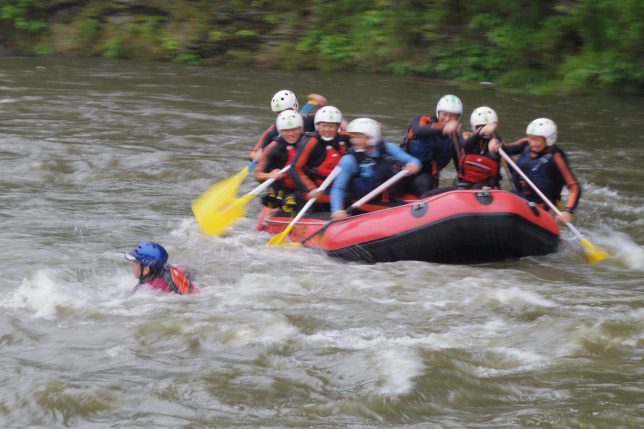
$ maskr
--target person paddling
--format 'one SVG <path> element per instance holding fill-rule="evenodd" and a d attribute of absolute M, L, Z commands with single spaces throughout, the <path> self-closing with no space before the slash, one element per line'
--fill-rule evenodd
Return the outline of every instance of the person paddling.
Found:
<path fill-rule="evenodd" d="M 164 247 L 157 243 L 153 242 L 142 242 L 135 247 L 131 252 L 124 253 L 124 258 L 132 263 L 132 268 L 134 276 L 138 278 L 138 283 L 135 287 L 133 293 L 141 288 L 148 289 L 159 290 L 164 292 L 182 294 L 182 295 L 189 294 L 195 295 L 200 293 L 200 289 L 194 285 L 190 279 L 191 275 L 188 269 L 183 266 L 174 266 L 167 263 L 169 257 L 167 252 Z"/>
<path fill-rule="evenodd" d="M 495 110 L 486 106 L 482 106 L 475 109 L 471 114 L 470 121 L 472 132 L 464 133 L 464 139 L 460 143 L 460 154 L 458 174 L 458 184 L 460 188 L 476 188 L 487 187 L 496 189 L 500 188 L 501 172 L 500 157 L 498 153 L 489 151 L 490 146 L 498 145 L 502 138 L 497 132 L 499 119 Z"/>
<path fill-rule="evenodd" d="M 304 131 L 311 132 L 315 131 L 314 122 L 314 115 L 318 109 L 328 104 L 326 98 L 318 94 L 313 93 L 307 96 L 307 102 L 299 112 L 303 119 L 303 127 Z M 295 94 L 289 90 L 281 90 L 276 92 L 271 100 L 271 110 L 277 115 L 286 110 L 291 110 L 297 112 L 299 108 L 299 103 Z M 259 151 L 267 146 L 278 137 L 279 134 L 274 121 L 262 134 L 256 144 L 250 152 L 249 157 L 252 162 L 258 155 Z"/>
<path fill-rule="evenodd" d="M 568 197 L 556 220 L 566 223 L 572 222 L 574 212 L 578 205 L 581 195 L 581 187 L 570 167 L 565 152 L 556 144 L 557 138 L 557 127 L 554 121 L 547 118 L 539 118 L 532 121 L 527 127 L 526 136 L 513 143 L 503 143 L 499 146 L 509 155 L 520 154 L 515 163 L 545 196 L 549 200 L 556 205 L 560 203 L 562 190 L 564 185 L 568 188 Z M 513 179 L 520 195 L 530 201 L 544 205 L 543 201 L 539 196 L 519 175 L 515 173 Z M 498 152 L 498 146 L 491 145 L 489 150 Z"/>
<path fill-rule="evenodd" d="M 421 199 L 447 192 L 462 189 L 500 188 L 501 175 L 500 170 L 500 156 L 497 151 L 490 151 L 490 147 L 496 148 L 501 138 L 497 133 L 498 121 L 498 115 L 491 107 L 481 106 L 473 111 L 470 118 L 472 132 L 463 132 L 463 138 L 459 142 L 460 153 L 457 184 L 450 186 L 433 189 L 422 194 Z"/>
<path fill-rule="evenodd" d="M 329 211 L 330 196 L 324 192 L 319 192 L 318 188 L 339 162 L 350 146 L 350 137 L 348 133 L 342 132 L 340 130 L 343 119 L 341 111 L 333 106 L 325 106 L 317 111 L 314 118 L 316 133 L 307 134 L 298 145 L 298 150 L 293 162 L 293 166 L 289 172 L 303 198 L 307 200 L 316 199 L 315 211 Z"/>
<path fill-rule="evenodd" d="M 256 181 L 263 182 L 269 179 L 274 179 L 275 181 L 268 190 L 267 196 L 262 201 L 264 205 L 272 208 L 281 206 L 286 212 L 295 210 L 297 203 L 295 195 L 296 184 L 289 175 L 281 171 L 286 166 L 291 165 L 295 157 L 298 145 L 303 135 L 303 120 L 300 114 L 292 110 L 286 110 L 279 114 L 275 125 L 280 134 L 265 148 L 260 156 L 255 173 Z"/>
<path fill-rule="evenodd" d="M 436 116 L 430 115 L 418 115 L 411 122 L 400 146 L 412 156 L 420 160 L 423 164 L 421 172 L 414 176 L 409 177 L 406 182 L 410 192 L 419 196 L 430 190 L 439 187 L 440 171 L 453 161 L 456 168 L 458 163 L 459 128 L 460 128 L 459 120 L 462 114 L 463 108 L 461 100 L 456 95 L 444 95 L 438 102 L 436 108 Z"/>
<path fill-rule="evenodd" d="M 393 176 L 400 165 L 412 174 L 418 173 L 422 165 L 420 161 L 407 153 L 394 144 L 386 142 L 381 139 L 381 128 L 379 123 L 370 118 L 358 118 L 349 123 L 347 130 L 351 137 L 352 148 L 347 154 L 343 156 L 339 164 L 341 171 L 334 183 L 331 193 L 331 203 L 332 219 L 339 220 L 348 217 L 348 213 L 344 209 L 345 197 L 349 196 L 353 199 L 358 199 L 366 195 Z M 380 198 L 381 203 L 386 201 L 389 197 L 386 195 Z"/>

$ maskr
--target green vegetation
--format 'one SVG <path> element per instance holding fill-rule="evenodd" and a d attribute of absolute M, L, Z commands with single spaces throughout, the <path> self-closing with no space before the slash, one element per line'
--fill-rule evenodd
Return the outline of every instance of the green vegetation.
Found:
<path fill-rule="evenodd" d="M 0 45 L 10 52 L 19 53 L 74 55 L 98 55 L 110 58 L 137 58 L 195 64 L 247 64 L 295 69 L 352 70 L 470 81 L 493 81 L 504 87 L 542 93 L 555 92 L 580 93 L 590 91 L 642 93 L 644 88 L 644 2 L 636 0 L 354 0 L 293 2 L 282 0 L 228 0 L 124 1 L 0 0 Z"/>

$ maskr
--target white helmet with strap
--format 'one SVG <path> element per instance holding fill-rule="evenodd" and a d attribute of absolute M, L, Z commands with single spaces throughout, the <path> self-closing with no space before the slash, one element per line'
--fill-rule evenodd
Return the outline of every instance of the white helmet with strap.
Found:
<path fill-rule="evenodd" d="M 457 114 L 462 115 L 463 108 L 461 100 L 457 96 L 453 95 L 445 95 L 438 101 L 436 109 L 436 115 L 438 116 L 440 111 L 444 112 Z"/>
<path fill-rule="evenodd" d="M 327 123 L 334 123 L 338 125 L 336 132 L 340 132 L 340 125 L 342 122 L 342 114 L 340 110 L 333 106 L 325 106 L 318 110 L 315 115 L 314 120 L 315 129 L 318 130 L 318 125 L 320 122 Z M 330 141 L 335 138 L 332 136 L 321 136 L 322 141 Z"/>
<path fill-rule="evenodd" d="M 352 133 L 360 133 L 366 135 L 368 138 L 368 145 L 373 146 L 377 145 L 381 138 L 381 129 L 380 124 L 376 121 L 370 118 L 359 118 L 350 122 L 347 128 L 347 132 Z"/>
<path fill-rule="evenodd" d="M 301 115 L 297 112 L 292 110 L 285 110 L 280 113 L 277 117 L 276 122 L 276 127 L 278 131 L 296 128 L 303 128 L 303 119 Z"/>
<path fill-rule="evenodd" d="M 338 124 L 342 123 L 342 114 L 340 110 L 333 106 L 325 106 L 318 110 L 315 115 L 314 119 L 314 123 L 317 128 L 318 123 L 322 122 L 333 123 L 338 123 Z"/>
<path fill-rule="evenodd" d="M 295 95 L 292 91 L 288 90 L 279 90 L 273 97 L 271 103 L 271 107 L 272 111 L 277 113 L 289 109 L 291 109 L 298 112 L 299 106 L 298 100 Z"/>
<path fill-rule="evenodd" d="M 473 111 L 470 118 L 470 122 L 472 130 L 476 130 L 476 127 L 480 125 L 486 125 L 490 123 L 498 123 L 498 117 L 496 112 L 492 108 L 485 106 L 481 106 Z"/>
<path fill-rule="evenodd" d="M 556 124 L 552 120 L 545 118 L 539 118 L 534 120 L 527 126 L 526 133 L 528 135 L 533 135 L 540 136 L 545 138 L 547 146 L 551 146 L 554 145 L 557 139 L 557 128 Z"/>

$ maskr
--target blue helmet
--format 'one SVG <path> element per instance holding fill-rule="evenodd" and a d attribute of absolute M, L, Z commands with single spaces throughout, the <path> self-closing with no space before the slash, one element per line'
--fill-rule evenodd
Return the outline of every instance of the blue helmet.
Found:
<path fill-rule="evenodd" d="M 141 265 L 149 267 L 154 270 L 162 268 L 166 263 L 168 259 L 168 253 L 161 245 L 153 242 L 143 242 L 138 244 L 131 253 L 125 253 L 125 258 L 130 261 L 138 261 Z"/>

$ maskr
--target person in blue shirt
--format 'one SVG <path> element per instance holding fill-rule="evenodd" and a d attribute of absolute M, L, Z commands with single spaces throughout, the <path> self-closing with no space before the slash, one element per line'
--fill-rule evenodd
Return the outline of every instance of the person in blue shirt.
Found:
<path fill-rule="evenodd" d="M 345 198 L 358 199 L 364 196 L 394 175 L 401 166 L 412 174 L 418 173 L 423 165 L 417 158 L 410 155 L 393 143 L 384 142 L 381 138 L 381 128 L 379 123 L 369 118 L 360 118 L 354 120 L 348 125 L 347 130 L 351 137 L 352 148 L 340 161 L 339 166 L 342 170 L 335 180 L 331 192 L 331 203 L 332 219 L 339 220 L 348 217 L 348 212 L 344 210 Z"/>

